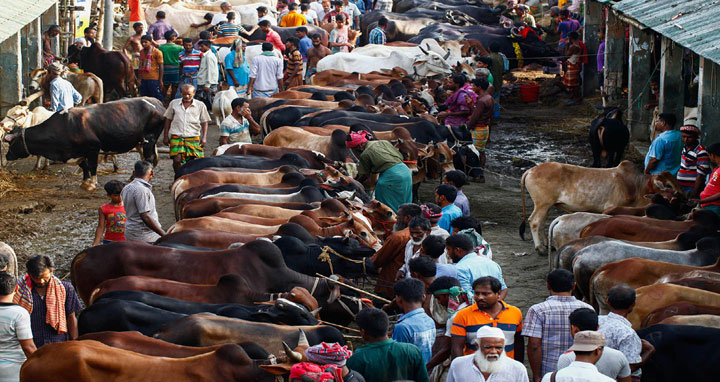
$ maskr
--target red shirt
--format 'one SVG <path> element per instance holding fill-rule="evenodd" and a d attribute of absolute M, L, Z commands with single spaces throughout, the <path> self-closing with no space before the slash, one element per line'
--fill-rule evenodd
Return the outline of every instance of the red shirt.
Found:
<path fill-rule="evenodd" d="M 707 198 L 720 192 L 720 166 L 713 171 L 707 184 L 703 191 L 701 193 L 699 198 L 703 199 Z M 714 201 L 714 202 L 702 204 L 701 207 L 704 207 L 710 205 L 720 205 L 720 200 Z"/>
<path fill-rule="evenodd" d="M 126 241 L 124 234 L 127 220 L 124 206 L 113 206 L 109 203 L 102 206 L 101 209 L 105 217 L 106 226 L 105 231 L 104 240 L 111 241 Z"/>
<path fill-rule="evenodd" d="M 272 43 L 273 46 L 277 49 L 281 51 L 285 51 L 285 46 L 282 41 L 281 38 L 278 33 L 273 30 L 271 30 L 267 33 L 266 37 L 266 41 Z"/>

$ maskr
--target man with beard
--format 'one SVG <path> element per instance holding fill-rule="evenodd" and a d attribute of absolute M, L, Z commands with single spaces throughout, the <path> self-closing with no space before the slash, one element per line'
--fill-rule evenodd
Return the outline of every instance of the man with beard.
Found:
<path fill-rule="evenodd" d="M 75 313 L 81 309 L 81 305 L 74 288 L 71 283 L 63 281 L 54 276 L 54 266 L 52 261 L 48 256 L 41 255 L 30 258 L 26 263 L 26 274 L 18 279 L 17 291 L 12 301 L 29 311 L 34 344 L 38 348 L 49 343 L 53 343 L 76 339 L 78 335 L 77 319 Z"/>
<path fill-rule="evenodd" d="M 450 367 L 447 378 L 447 382 L 462 381 L 486 381 L 490 380 L 508 382 L 525 382 L 530 381 L 525 367 L 522 363 L 508 357 L 505 352 L 505 335 L 501 329 L 489 326 L 483 326 L 477 332 L 477 336 L 474 342 L 478 345 L 479 352 L 454 359 Z"/>
<path fill-rule="evenodd" d="M 579 381 L 588 382 L 614 382 L 615 380 L 600 373 L 595 365 L 599 361 L 602 356 L 605 344 L 605 335 L 596 331 L 581 331 L 574 335 L 574 343 L 568 350 L 575 352 L 575 361 L 571 363 L 568 367 L 547 374 L 542 378 L 542 382 L 575 382 Z"/>
<path fill-rule="evenodd" d="M 409 264 L 410 260 L 419 256 L 422 243 L 426 237 L 430 234 L 430 229 L 431 229 L 429 220 L 423 217 L 416 217 L 411 219 L 408 226 L 411 239 L 406 243 L 404 251 L 404 264 L 396 275 L 395 280 L 399 280 L 403 278 L 411 278 Z"/>

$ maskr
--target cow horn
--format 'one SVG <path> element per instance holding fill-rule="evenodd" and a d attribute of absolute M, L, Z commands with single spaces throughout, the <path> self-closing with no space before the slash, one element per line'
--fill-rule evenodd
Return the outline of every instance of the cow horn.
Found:
<path fill-rule="evenodd" d="M 307 338 L 305 332 L 301 329 L 299 329 L 299 335 L 298 346 L 310 346 Z"/>
<path fill-rule="evenodd" d="M 302 362 L 302 355 L 298 352 L 294 351 L 283 341 L 282 343 L 283 349 L 285 353 L 289 360 L 290 361 L 294 363 L 298 363 Z"/>
<path fill-rule="evenodd" d="M 316 316 L 319 312 L 320 310 L 321 312 L 322 307 L 320 307 L 314 310 L 310 311 L 310 313 L 312 316 Z"/>
<path fill-rule="evenodd" d="M 443 58 L 445 60 L 447 60 L 448 59 L 450 55 L 450 51 L 448 50 L 446 54 Z"/>
<path fill-rule="evenodd" d="M 427 55 L 429 53 L 423 49 L 421 45 L 418 45 L 418 47 L 423 53 L 423 54 Z"/>
<path fill-rule="evenodd" d="M 426 42 L 426 48 L 429 52 L 431 49 L 428 42 Z"/>

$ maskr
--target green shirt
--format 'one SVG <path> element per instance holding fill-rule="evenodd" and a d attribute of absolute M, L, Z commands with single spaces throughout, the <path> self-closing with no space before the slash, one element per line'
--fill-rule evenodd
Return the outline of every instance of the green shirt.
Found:
<path fill-rule="evenodd" d="M 420 382 L 425 382 L 429 380 L 420 349 L 414 345 L 406 343 L 400 343 L 389 339 L 384 341 L 365 345 L 357 349 L 347 363 L 347 367 L 363 375 L 366 381 L 385 382 L 400 380 L 408 380 Z"/>
<path fill-rule="evenodd" d="M 164 64 L 167 66 L 179 66 L 179 52 L 183 51 L 183 47 L 179 45 L 172 43 L 165 43 L 157 48 L 162 52 Z"/>
<path fill-rule="evenodd" d="M 388 141 L 381 140 L 377 141 L 371 141 L 367 142 L 365 150 L 361 153 L 359 158 L 358 173 L 360 175 L 374 173 L 381 173 L 393 166 L 403 162 L 403 155 Z"/>
<path fill-rule="evenodd" d="M 504 69 L 504 65 L 502 57 L 497 53 L 492 53 L 487 56 L 491 61 L 492 65 L 488 68 L 493 76 L 493 82 L 492 84 L 495 89 L 496 94 L 500 93 L 502 86 L 503 79 L 502 78 L 502 74 Z"/>

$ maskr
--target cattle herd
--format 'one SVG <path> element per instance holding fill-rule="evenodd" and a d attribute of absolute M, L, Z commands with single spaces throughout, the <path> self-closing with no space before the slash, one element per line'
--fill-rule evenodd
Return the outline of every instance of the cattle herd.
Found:
<path fill-rule="evenodd" d="M 249 101 L 253 117 L 263 129 L 259 142 L 222 145 L 211 155 L 187 162 L 177 169 L 170 191 L 176 221 L 156 243 L 118 242 L 87 248 L 75 256 L 71 266 L 71 280 L 86 307 L 78 317 L 79 340 L 43 346 L 24 364 L 21 381 L 136 380 L 140 375 L 147 380 L 274 381 L 296 362 L 290 350 L 324 342 L 345 344 L 358 311 L 379 302 L 356 286 L 357 279 L 375 278 L 378 273 L 371 258 L 391 233 L 398 218 L 392 209 L 372 197 L 373 178 L 363 184 L 355 180 L 357 158 L 345 143 L 351 131 L 366 130 L 376 139 L 392 142 L 412 172 L 414 200 L 421 184 L 456 168 L 475 178 L 480 164 L 468 128 L 441 125 L 434 116 L 445 98 L 441 77 L 460 70 L 473 78 L 477 54 L 497 42 L 512 69 L 531 64 L 545 64 L 561 55 L 533 32 L 520 36 L 499 25 L 501 9 L 476 1 L 442 0 L 398 0 L 392 12 L 372 11 L 361 18 L 361 46 L 382 17 L 388 18 L 387 41 L 395 46 L 368 45 L 322 59 L 310 84 L 290 88 L 269 98 L 254 98 Z M 599 314 L 608 314 L 608 289 L 623 282 L 636 290 L 637 301 L 628 319 L 641 338 L 650 342 L 657 351 L 643 368 L 643 381 L 685 380 L 688 371 L 715 371 L 720 333 L 720 218 L 711 211 L 689 211 L 677 181 L 670 174 L 644 175 L 630 161 L 621 161 L 624 144 L 614 150 L 605 170 L 551 162 L 532 167 L 521 176 L 522 210 L 526 216 L 526 189 L 535 206 L 527 221 L 537 253 L 547 255 L 550 269 L 567 269 L 575 275 L 575 295 L 594 306 Z M 80 158 L 85 190 L 96 189 L 98 158 L 101 153 L 124 153 L 137 148 L 143 158 L 158 165 L 156 143 L 162 133 L 165 105 L 151 97 L 134 97 L 101 103 L 112 92 L 125 97 L 127 66 L 97 68 L 113 53 L 94 45 L 81 53 L 88 72 L 97 72 L 102 81 L 87 75 L 88 97 L 100 103 L 50 115 L 22 104 L 12 109 L 1 123 L 9 161 L 35 155 L 60 162 Z M 150 15 L 161 9 L 182 36 L 191 32 L 188 20 L 207 9 L 193 4 L 156 3 L 145 10 Z M 227 115 L 234 90 L 218 93 L 213 111 L 218 122 Z M 254 4 L 235 6 L 242 18 L 257 21 Z M 545 237 L 545 222 L 552 206 L 568 212 L 553 220 Z M 599 143 L 592 141 L 595 166 L 600 167 Z M 295 28 L 275 28 L 285 41 Z"/>

